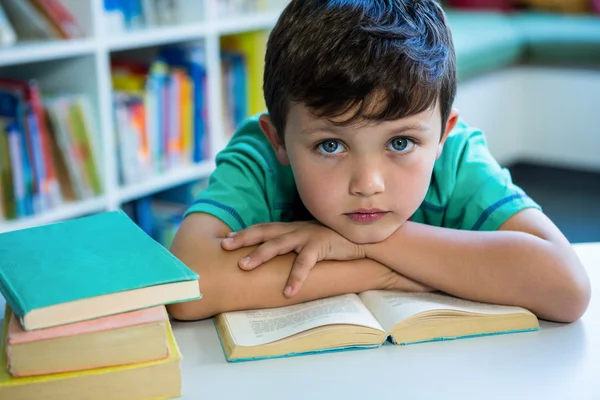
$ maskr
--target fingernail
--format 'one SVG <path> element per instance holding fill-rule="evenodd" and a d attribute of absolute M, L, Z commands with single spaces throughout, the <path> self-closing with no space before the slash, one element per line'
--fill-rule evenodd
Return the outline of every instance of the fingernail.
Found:
<path fill-rule="evenodd" d="M 240 263 L 244 265 L 248 265 L 250 262 L 250 257 L 246 257 L 242 259 L 241 259 Z"/>
<path fill-rule="evenodd" d="M 233 239 L 231 238 L 227 238 L 222 241 L 225 241 L 223 242 L 227 244 L 231 244 L 233 243 Z"/>
<path fill-rule="evenodd" d="M 291 285 L 287 285 L 289 286 L 286 286 L 284 290 L 284 294 L 287 296 L 290 296 L 292 292 L 292 288 Z"/>
<path fill-rule="evenodd" d="M 230 238 L 236 235 L 238 233 L 236 232 L 229 232 L 227 235 L 228 238 Z"/>

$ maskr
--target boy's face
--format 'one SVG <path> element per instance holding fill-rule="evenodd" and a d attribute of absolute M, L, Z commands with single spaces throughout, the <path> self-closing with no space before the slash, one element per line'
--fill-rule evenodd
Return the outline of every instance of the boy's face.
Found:
<path fill-rule="evenodd" d="M 397 120 L 378 124 L 361 122 L 349 126 L 337 127 L 325 119 L 317 119 L 304 105 L 295 103 L 288 112 L 284 143 L 281 143 L 267 115 L 261 118 L 261 125 L 274 148 L 281 163 L 291 165 L 299 194 L 308 211 L 319 221 L 355 243 L 372 243 L 384 240 L 408 220 L 421 204 L 428 190 L 434 164 L 440 154 L 448 132 L 454 127 L 458 114 L 453 110 L 447 124 L 446 132 L 441 136 L 441 118 L 438 106 L 418 114 Z"/>

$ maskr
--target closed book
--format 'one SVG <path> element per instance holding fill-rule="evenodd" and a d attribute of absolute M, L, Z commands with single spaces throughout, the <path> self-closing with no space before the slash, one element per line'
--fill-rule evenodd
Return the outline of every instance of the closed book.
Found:
<path fill-rule="evenodd" d="M 25 330 L 42 329 L 160 305 L 197 299 L 201 297 L 198 282 L 199 276 L 163 247 L 146 234 L 122 211 L 113 211 L 42 226 L 0 234 L 0 291 Z"/>
<path fill-rule="evenodd" d="M 180 362 L 182 358 L 168 320 L 165 328 L 169 349 L 169 356 L 164 359 L 150 362 L 72 372 L 20 378 L 12 377 L 6 368 L 7 360 L 5 351 L 8 326 L 12 317 L 10 308 L 6 308 L 0 356 L 0 399 L 21 400 L 39 399 L 50 400 L 82 399 L 91 400 L 133 400 L 174 398 L 181 396 L 181 373 Z"/>
<path fill-rule="evenodd" d="M 14 314 L 9 323 L 6 349 L 9 373 L 16 377 L 31 376 L 93 369 L 102 367 L 132 364 L 162 359 L 169 356 L 165 326 L 168 316 L 163 305 L 56 327 L 32 331 L 24 331 Z"/>

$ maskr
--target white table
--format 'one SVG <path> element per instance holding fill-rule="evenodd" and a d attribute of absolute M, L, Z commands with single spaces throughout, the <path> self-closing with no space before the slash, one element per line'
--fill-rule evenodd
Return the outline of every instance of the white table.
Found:
<path fill-rule="evenodd" d="M 226 363 L 212 321 L 174 322 L 175 335 L 184 357 L 182 362 L 183 382 L 183 399 L 238 399 L 249 400 L 280 399 L 284 400 L 329 398 L 370 400 L 391 399 L 546 399 L 574 400 L 587 399 L 600 400 L 600 243 L 575 246 L 590 275 L 595 294 L 585 315 L 575 323 L 566 325 L 541 322 L 541 330 L 536 332 L 402 346 L 385 345 L 381 348 L 365 350 L 238 363 Z"/>
<path fill-rule="evenodd" d="M 565 325 L 541 321 L 541 330 L 537 332 L 476 338 L 402 346 L 385 345 L 381 348 L 365 350 L 238 363 L 226 363 L 212 321 L 178 322 L 173 323 L 176 336 L 184 358 L 182 362 L 184 399 L 322 399 L 444 399 L 448 398 L 491 399 L 600 399 L 600 243 L 575 246 L 590 275 L 595 294 L 585 315 L 576 323 Z"/>

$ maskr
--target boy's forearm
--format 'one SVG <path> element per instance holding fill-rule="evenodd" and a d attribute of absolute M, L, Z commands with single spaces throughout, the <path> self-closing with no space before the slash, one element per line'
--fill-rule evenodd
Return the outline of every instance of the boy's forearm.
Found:
<path fill-rule="evenodd" d="M 359 292 L 372 289 L 381 289 L 394 284 L 397 274 L 390 269 L 374 261 L 365 259 L 346 262 L 322 262 L 316 265 L 301 291 L 289 300 L 282 293 L 296 254 L 291 253 L 283 256 L 279 256 L 252 271 L 243 271 L 238 266 L 237 262 L 253 249 L 249 248 L 226 252 L 220 248 L 220 239 L 196 238 L 181 238 L 176 239 L 171 249 L 174 254 L 200 275 L 200 288 L 204 298 L 192 302 L 176 304 L 168 306 L 169 313 L 177 319 L 192 320 L 206 318 L 222 312 L 246 309 L 265 308 L 295 304 L 301 302 L 341 294 Z"/>
<path fill-rule="evenodd" d="M 587 305 L 585 293 L 587 278 L 581 271 L 576 255 L 565 248 L 560 249 L 554 244 L 528 233 L 503 231 L 489 232 L 478 232 L 455 230 L 408 222 L 384 242 L 366 245 L 365 249 L 368 257 L 385 265 L 410 278 L 414 279 L 434 288 L 461 297 L 478 301 L 526 307 L 541 318 L 567 322 L 578 318 Z"/>

